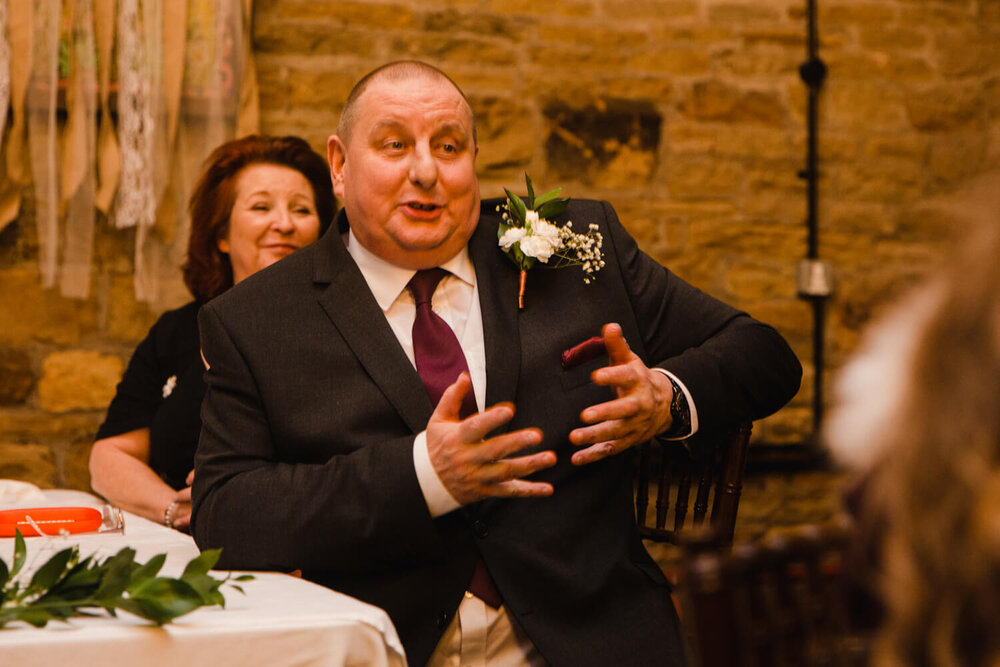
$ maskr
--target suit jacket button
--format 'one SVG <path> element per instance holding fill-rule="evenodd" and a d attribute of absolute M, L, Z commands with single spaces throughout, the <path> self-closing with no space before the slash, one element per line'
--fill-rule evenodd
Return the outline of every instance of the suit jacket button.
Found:
<path fill-rule="evenodd" d="M 477 537 L 482 538 L 486 538 L 489 532 L 486 523 L 478 519 L 473 522 L 472 527 L 474 533 Z"/>
<path fill-rule="evenodd" d="M 445 611 L 441 611 L 437 618 L 437 626 L 440 628 L 444 628 L 448 625 L 449 619 L 449 614 Z"/>

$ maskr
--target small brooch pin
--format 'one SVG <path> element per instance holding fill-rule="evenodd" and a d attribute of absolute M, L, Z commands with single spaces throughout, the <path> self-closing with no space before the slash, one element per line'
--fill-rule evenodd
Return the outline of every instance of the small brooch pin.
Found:
<path fill-rule="evenodd" d="M 162 396 L 164 399 L 170 396 L 176 386 L 177 380 L 177 375 L 172 375 L 167 378 L 165 383 L 162 388 Z"/>
<path fill-rule="evenodd" d="M 563 188 L 555 188 L 535 198 L 532 180 L 525 174 L 528 197 L 526 202 L 506 188 L 507 202 L 497 207 L 503 216 L 498 231 L 499 247 L 520 269 L 518 301 L 519 308 L 523 310 L 527 271 L 540 262 L 547 268 L 559 268 L 575 265 L 581 266 L 584 274 L 584 281 L 587 285 L 595 279 L 595 274 L 605 265 L 602 255 L 603 238 L 596 224 L 589 224 L 586 233 L 573 233 L 571 220 L 561 227 L 551 224 L 550 219 L 562 213 L 567 207 L 569 199 L 560 197 Z"/>

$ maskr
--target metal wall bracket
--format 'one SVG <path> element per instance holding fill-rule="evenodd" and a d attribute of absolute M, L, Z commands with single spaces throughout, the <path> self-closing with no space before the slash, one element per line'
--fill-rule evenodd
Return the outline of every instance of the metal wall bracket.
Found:
<path fill-rule="evenodd" d="M 799 295 L 809 297 L 829 297 L 834 291 L 834 276 L 832 266 L 829 262 L 817 259 L 805 259 L 800 261 L 797 267 L 797 287 Z"/>

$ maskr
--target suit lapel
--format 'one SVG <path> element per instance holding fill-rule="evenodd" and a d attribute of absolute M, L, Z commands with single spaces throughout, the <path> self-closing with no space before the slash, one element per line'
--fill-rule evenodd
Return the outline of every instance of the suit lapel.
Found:
<path fill-rule="evenodd" d="M 319 297 L 319 302 L 338 331 L 373 380 L 410 428 L 416 433 L 424 429 L 432 412 L 432 407 L 420 378 L 404 353 L 356 264 L 347 251 L 334 226 L 318 244 L 314 265 L 314 282 L 328 284 Z"/>
<path fill-rule="evenodd" d="M 469 250 L 476 272 L 483 323 L 487 378 L 486 407 L 502 401 L 514 401 L 519 376 L 520 354 L 520 339 L 518 331 L 517 291 L 519 274 L 516 267 L 504 256 L 497 243 L 497 215 L 484 203 L 478 227 L 469 243 Z"/>

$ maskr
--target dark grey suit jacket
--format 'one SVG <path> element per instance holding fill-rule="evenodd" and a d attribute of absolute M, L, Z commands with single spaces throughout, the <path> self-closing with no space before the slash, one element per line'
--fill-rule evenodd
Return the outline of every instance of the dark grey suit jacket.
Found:
<path fill-rule="evenodd" d="M 583 467 L 572 467 L 567 436 L 584 407 L 609 399 L 609 390 L 589 383 L 589 373 L 606 362 L 606 356 L 567 371 L 560 366 L 561 352 L 596 334 L 605 322 L 619 322 L 631 347 L 648 364 L 670 369 L 690 388 L 702 425 L 761 418 L 787 403 L 799 386 L 801 367 L 779 333 L 698 291 L 642 253 L 607 203 L 574 200 L 558 222 L 572 219 L 577 229 L 596 222 L 604 236 L 605 268 L 586 286 L 578 267 L 529 271 L 525 309 L 517 310 L 518 270 L 497 248 L 497 200 L 483 202 L 480 224 L 469 245 L 480 291 L 487 363 L 487 405 L 512 400 L 518 409 L 509 429 L 538 426 L 560 462 L 535 476 L 555 484 L 552 498 L 484 501 L 436 519 L 430 518 L 411 462 L 414 435 L 425 428 L 432 409 L 423 386 L 334 227 L 318 242 L 244 281 L 203 307 L 199 319 L 204 353 L 210 365 L 193 493 L 193 532 L 200 548 L 222 547 L 221 568 L 302 570 L 305 577 L 387 609 L 414 665 L 425 663 L 457 607 L 481 553 L 508 608 L 552 665 L 683 664 L 683 650 L 667 582 L 638 539 L 632 514 L 632 452 Z"/>

